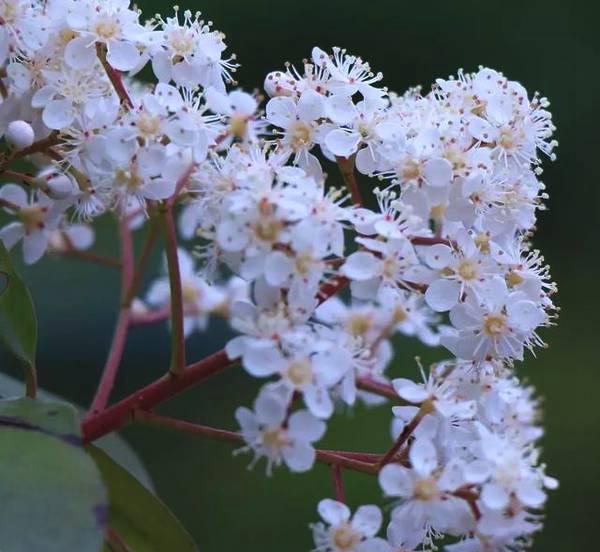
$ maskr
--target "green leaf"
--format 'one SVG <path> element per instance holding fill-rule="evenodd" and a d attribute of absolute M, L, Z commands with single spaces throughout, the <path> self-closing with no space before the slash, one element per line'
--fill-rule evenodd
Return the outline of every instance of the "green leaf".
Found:
<path fill-rule="evenodd" d="M 116 433 L 111 433 L 93 442 L 98 447 L 112 457 L 140 481 L 149 491 L 154 492 L 154 487 L 151 478 L 142 462 L 134 450 L 125 439 Z M 21 381 L 6 374 L 0 372 L 0 399 L 12 397 L 21 397 L 23 394 L 24 386 Z M 77 411 L 77 413 L 80 417 L 84 414 L 82 408 L 67 401 L 63 398 L 55 394 L 40 388 L 38 388 L 37 398 L 71 404 Z M 3 552 L 1 546 L 0 544 L 0 552 Z"/>
<path fill-rule="evenodd" d="M 136 552 L 197 552 L 197 548 L 190 535 L 165 505 L 157 497 L 152 494 L 131 475 L 102 451 L 91 445 L 86 448 L 96 462 L 108 489 L 109 497 L 109 525 L 118 533 L 129 549 Z M 104 550 L 111 550 L 107 545 Z"/>
<path fill-rule="evenodd" d="M 35 366 L 35 361 L 37 342 L 37 323 L 34 306 L 29 291 L 13 267 L 9 254 L 4 245 L 0 241 L 0 338 L 14 355 L 31 367 Z"/>
<path fill-rule="evenodd" d="M 0 503 L 2 507 L 0 518 L 0 549 L 4 552 L 99 552 L 103 542 L 107 513 L 106 491 L 96 465 L 80 446 L 78 422 L 75 409 L 68 404 L 42 400 L 19 399 L 0 401 Z"/>

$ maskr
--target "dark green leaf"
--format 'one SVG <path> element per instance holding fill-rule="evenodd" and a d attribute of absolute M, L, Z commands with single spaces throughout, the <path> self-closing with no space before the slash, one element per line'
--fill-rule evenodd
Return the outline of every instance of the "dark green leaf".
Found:
<path fill-rule="evenodd" d="M 124 438 L 116 433 L 111 433 L 95 441 L 95 445 L 106 452 L 133 475 L 148 489 L 154 493 L 154 487 L 151 479 L 142 462 L 133 449 Z M 23 383 L 19 380 L 8 375 L 0 372 L 0 399 L 12 397 L 20 397 L 23 395 L 24 387 Z M 42 389 L 38 389 L 37 398 L 53 401 L 63 402 L 69 404 L 66 400 L 59 396 Z M 80 417 L 84 413 L 79 406 L 73 405 Z M 0 552 L 3 550 L 0 545 Z"/>
<path fill-rule="evenodd" d="M 0 518 L 0 549 L 4 552 L 99 552 L 103 541 L 107 511 L 106 492 L 98 469 L 79 444 L 79 426 L 74 408 L 64 403 L 26 399 L 0 401 L 0 503 L 2 507 Z"/>
<path fill-rule="evenodd" d="M 10 255 L 4 246 L 0 241 L 0 338 L 13 354 L 30 366 L 34 366 L 37 346 L 37 323 L 34 306 L 29 291 L 12 265 Z"/>
<path fill-rule="evenodd" d="M 96 461 L 108 490 L 109 496 L 109 524 L 121 537 L 129 549 L 135 552 L 197 552 L 197 548 L 187 531 L 164 504 L 144 487 L 137 480 L 102 451 L 90 445 L 87 450 Z M 111 550 L 107 545 L 104 550 Z"/>

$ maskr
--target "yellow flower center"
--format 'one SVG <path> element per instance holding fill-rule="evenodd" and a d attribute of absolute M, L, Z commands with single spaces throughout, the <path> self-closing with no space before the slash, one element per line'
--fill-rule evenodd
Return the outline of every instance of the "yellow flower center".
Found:
<path fill-rule="evenodd" d="M 489 315 L 484 317 L 484 324 L 483 328 L 486 335 L 490 337 L 497 337 L 503 334 L 505 330 L 506 324 L 506 316 L 500 314 L 496 315 Z"/>
<path fill-rule="evenodd" d="M 347 523 L 342 523 L 333 530 L 332 540 L 337 549 L 344 550 L 352 550 L 361 540 L 361 536 Z"/>
<path fill-rule="evenodd" d="M 424 478 L 416 481 L 414 487 L 413 494 L 416 499 L 424 501 L 428 501 L 436 497 L 439 493 L 437 484 L 435 480 L 431 478 Z"/>
<path fill-rule="evenodd" d="M 311 143 L 312 129 L 307 123 L 300 121 L 296 121 L 289 127 L 288 132 L 289 141 L 291 146 L 294 150 L 300 149 Z"/>
<path fill-rule="evenodd" d="M 293 361 L 289 366 L 287 370 L 287 375 L 289 379 L 293 385 L 299 387 L 309 383 L 312 381 L 312 369 L 310 363 L 307 361 Z"/>
<path fill-rule="evenodd" d="M 472 280 L 476 278 L 478 273 L 476 264 L 470 261 L 465 260 L 460 263 L 458 268 L 458 272 L 460 276 L 463 280 Z"/>

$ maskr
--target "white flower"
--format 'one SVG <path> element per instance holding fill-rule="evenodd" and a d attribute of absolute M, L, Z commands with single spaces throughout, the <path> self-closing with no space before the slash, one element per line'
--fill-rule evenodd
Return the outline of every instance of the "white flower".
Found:
<path fill-rule="evenodd" d="M 519 291 L 510 293 L 503 278 L 496 277 L 488 280 L 486 288 L 481 297 L 481 302 L 469 295 L 464 303 L 459 304 L 450 311 L 450 319 L 454 327 L 458 330 L 457 334 L 442 337 L 442 343 L 458 357 L 464 359 L 483 360 L 487 358 L 514 358 L 522 361 L 524 347 L 532 348 L 536 344 L 542 343 L 534 330 L 546 321 L 546 315 L 542 306 L 530 300 L 525 293 Z"/>
<path fill-rule="evenodd" d="M 463 529 L 464 519 L 468 517 L 468 508 L 464 502 L 452 494 L 463 482 L 461 478 L 461 463 L 456 461 L 440 466 L 436 448 L 430 440 L 421 438 L 414 441 L 409 450 L 410 469 L 398 464 L 389 464 L 383 467 L 379 475 L 379 482 L 387 496 L 403 498 L 402 503 L 393 510 L 392 517 L 394 523 L 406 524 L 425 534 L 431 530 L 438 531 L 459 531 Z"/>
<path fill-rule="evenodd" d="M 383 552 L 389 549 L 384 547 L 386 543 L 382 539 L 375 537 L 382 525 L 382 515 L 380 509 L 373 505 L 360 506 L 352 517 L 350 509 L 344 504 L 330 499 L 322 499 L 318 505 L 318 512 L 325 523 L 319 522 L 311 526 L 315 543 L 315 551 L 322 552 Z"/>
<path fill-rule="evenodd" d="M 188 336 L 194 331 L 205 331 L 210 313 L 217 309 L 225 302 L 226 296 L 220 289 L 210 285 L 197 274 L 191 256 L 182 249 L 178 249 L 178 260 L 181 282 L 184 317 L 184 336 Z M 168 307 L 170 299 L 170 286 L 168 277 L 162 277 L 153 282 L 146 297 L 146 302 L 154 308 Z"/>
<path fill-rule="evenodd" d="M 41 258 L 47 249 L 50 237 L 60 222 L 63 207 L 41 194 L 37 199 L 28 199 L 26 192 L 19 186 L 12 184 L 4 184 L 0 189 L 0 199 L 8 201 L 16 207 L 16 211 L 10 208 L 4 210 L 17 217 L 18 221 L 9 223 L 0 230 L 0 238 L 7 249 L 12 248 L 18 241 L 23 240 L 23 256 L 26 264 L 33 264 Z"/>
<path fill-rule="evenodd" d="M 263 457 L 267 459 L 267 474 L 271 475 L 272 467 L 285 463 L 292 472 L 301 472 L 309 470 L 315 461 L 315 451 L 311 443 L 320 439 L 324 433 L 326 428 L 325 424 L 307 411 L 302 410 L 294 412 L 289 418 L 284 428 L 287 412 L 287 404 L 276 394 L 263 391 L 255 401 L 254 411 L 244 407 L 236 409 L 236 418 L 241 428 L 242 434 L 248 446 L 241 450 L 252 450 L 255 455 L 251 467 Z"/>
<path fill-rule="evenodd" d="M 146 31 L 138 22 L 139 15 L 137 11 L 129 9 L 129 0 L 83 0 L 72 3 L 67 9 L 67 22 L 71 28 L 78 36 L 69 42 L 65 50 L 65 61 L 71 67 L 78 70 L 82 70 L 95 63 L 96 53 L 96 43 L 104 43 L 107 48 L 107 61 L 117 70 L 125 71 L 133 69 L 139 62 L 140 52 L 136 46 L 137 41 L 143 42 Z"/>

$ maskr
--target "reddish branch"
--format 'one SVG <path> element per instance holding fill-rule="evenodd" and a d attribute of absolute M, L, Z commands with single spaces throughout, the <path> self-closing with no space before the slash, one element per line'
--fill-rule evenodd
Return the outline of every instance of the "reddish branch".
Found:
<path fill-rule="evenodd" d="M 89 410 L 87 417 L 95 415 L 105 409 L 107 403 L 114 384 L 121 361 L 125 346 L 128 331 L 130 324 L 130 314 L 129 307 L 125 302 L 133 277 L 133 245 L 131 235 L 126 218 L 121 218 L 119 222 L 119 231 L 121 243 L 121 305 L 109 353 L 101 378 L 99 385 Z"/>
<path fill-rule="evenodd" d="M 96 43 L 96 49 L 97 55 L 110 81 L 122 104 L 129 108 L 133 108 L 134 105 L 123 83 L 121 73 L 112 67 L 107 60 L 107 49 L 105 44 L 101 43 Z"/>
<path fill-rule="evenodd" d="M 337 156 L 336 159 L 339 169 L 345 184 L 350 194 L 352 202 L 356 205 L 361 205 L 363 204 L 354 169 L 355 163 L 355 155 L 348 158 Z"/>
<path fill-rule="evenodd" d="M 133 418 L 134 412 L 138 410 L 150 410 L 158 405 L 205 380 L 212 375 L 223 371 L 235 363 L 228 358 L 223 349 L 205 358 L 198 362 L 187 366 L 180 376 L 174 376 L 169 373 L 139 390 L 95 416 L 91 416 L 84 420 L 82 426 L 82 440 L 87 443 L 119 429 Z"/>
<path fill-rule="evenodd" d="M 161 215 L 165 237 L 165 245 L 167 260 L 170 289 L 171 327 L 172 342 L 171 345 L 171 358 L 170 371 L 174 374 L 179 375 L 183 370 L 185 366 L 185 347 L 183 299 L 182 286 L 177 247 L 177 239 L 175 225 L 171 207 L 164 205 L 161 209 Z"/>

